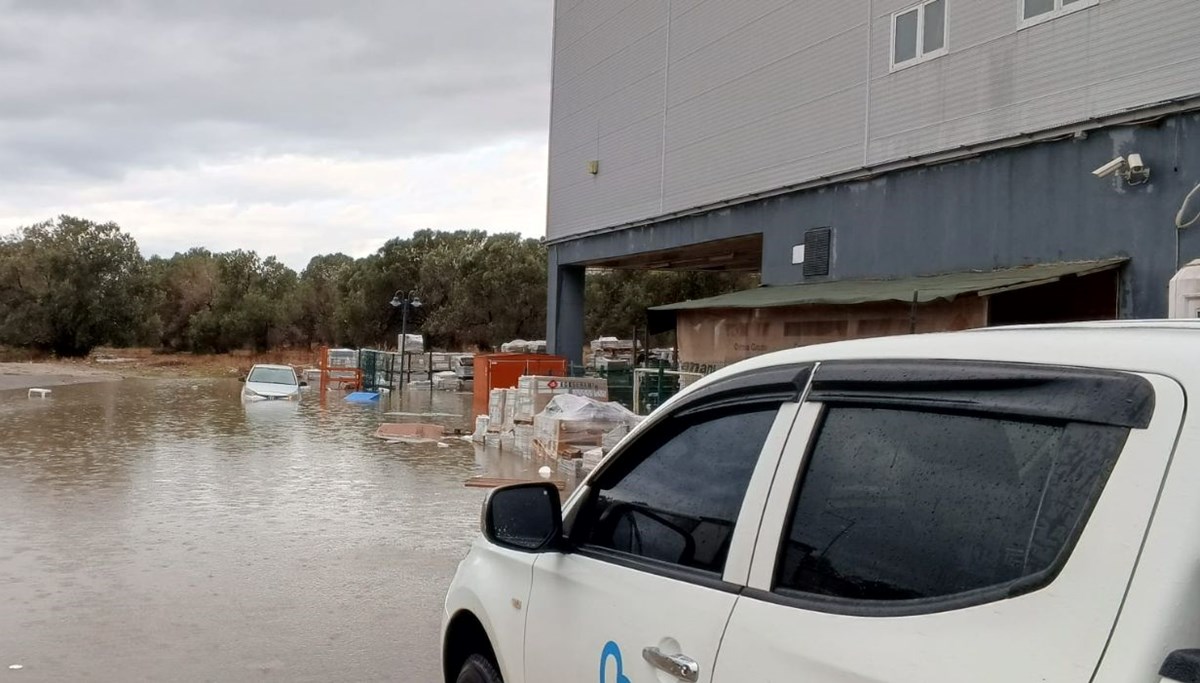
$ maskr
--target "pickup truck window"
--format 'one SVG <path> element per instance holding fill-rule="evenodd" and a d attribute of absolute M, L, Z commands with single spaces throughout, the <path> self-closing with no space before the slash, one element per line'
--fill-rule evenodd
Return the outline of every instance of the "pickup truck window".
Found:
<path fill-rule="evenodd" d="M 776 588 L 779 592 L 846 601 L 887 602 L 936 599 L 1003 586 L 997 597 L 1019 587 L 1029 591 L 1049 581 L 1066 556 L 1103 487 L 1128 434 L 1128 428 L 1107 425 L 899 408 L 831 405 L 827 411 L 809 455 L 777 566 Z"/>
<path fill-rule="evenodd" d="M 718 573 L 723 570 L 737 517 L 763 445 L 779 409 L 776 402 L 746 408 L 706 411 L 680 418 L 670 418 L 633 444 L 595 483 L 597 491 L 576 522 L 576 538 L 582 547 L 615 551 L 678 566 Z"/>

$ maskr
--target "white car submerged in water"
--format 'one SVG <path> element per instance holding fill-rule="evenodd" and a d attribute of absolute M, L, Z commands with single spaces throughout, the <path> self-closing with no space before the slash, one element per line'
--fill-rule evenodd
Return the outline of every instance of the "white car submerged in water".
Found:
<path fill-rule="evenodd" d="M 244 385 L 241 396 L 243 401 L 283 400 L 298 401 L 300 397 L 300 388 L 306 384 L 298 380 L 293 368 L 285 365 L 271 365 L 262 364 L 253 366 L 244 381 Z"/>

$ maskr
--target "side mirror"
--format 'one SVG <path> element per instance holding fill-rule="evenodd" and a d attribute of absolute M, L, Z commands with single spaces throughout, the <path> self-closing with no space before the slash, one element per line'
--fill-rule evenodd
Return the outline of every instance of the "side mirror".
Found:
<path fill-rule="evenodd" d="M 298 385 L 298 386 L 303 387 L 307 387 L 308 385 L 309 384 L 305 381 L 300 381 Z"/>
<path fill-rule="evenodd" d="M 532 482 L 501 487 L 490 492 L 484 504 L 482 525 L 485 538 L 492 543 L 502 547 L 525 552 L 541 552 L 556 548 L 564 534 L 559 490 L 555 484 L 547 482 Z"/>

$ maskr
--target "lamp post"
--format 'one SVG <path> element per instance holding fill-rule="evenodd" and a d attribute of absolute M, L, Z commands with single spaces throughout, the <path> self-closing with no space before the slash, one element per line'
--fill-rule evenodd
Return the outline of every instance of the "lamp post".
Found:
<path fill-rule="evenodd" d="M 405 381 L 405 361 L 407 354 L 406 348 L 407 344 L 407 321 L 409 308 L 419 308 L 422 304 L 414 291 L 397 290 L 389 303 L 395 308 L 400 308 L 402 312 L 402 322 L 400 342 L 401 364 L 400 374 L 402 388 Z"/>

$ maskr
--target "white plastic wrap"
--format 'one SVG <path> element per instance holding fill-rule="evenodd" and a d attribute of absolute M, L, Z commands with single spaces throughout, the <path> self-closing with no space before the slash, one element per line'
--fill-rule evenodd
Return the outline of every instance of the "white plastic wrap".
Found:
<path fill-rule="evenodd" d="M 561 395 L 553 398 L 544 411 L 535 416 L 533 425 L 535 450 L 545 456 L 561 458 L 578 458 L 586 451 L 601 446 L 606 435 L 620 427 L 632 427 L 642 419 L 617 403 L 600 401 L 576 395 Z"/>

